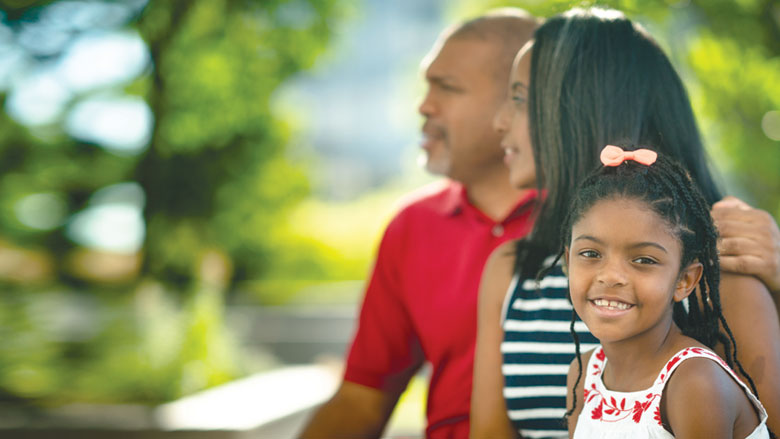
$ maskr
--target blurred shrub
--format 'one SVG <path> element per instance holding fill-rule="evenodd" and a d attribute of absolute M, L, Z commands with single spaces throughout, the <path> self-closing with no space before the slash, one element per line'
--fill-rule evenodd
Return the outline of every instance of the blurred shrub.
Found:
<path fill-rule="evenodd" d="M 148 48 L 151 64 L 137 77 L 121 83 L 74 92 L 57 119 L 28 128 L 0 112 L 0 336 L 0 399 L 22 399 L 47 405 L 74 401 L 160 403 L 226 381 L 268 364 L 241 355 L 223 320 L 226 295 L 237 282 L 275 277 L 316 279 L 331 276 L 346 259 L 328 256 L 330 251 L 312 238 L 289 232 L 287 217 L 309 191 L 304 170 L 285 156 L 291 126 L 271 112 L 270 99 L 280 83 L 310 66 L 328 43 L 335 21 L 344 16 L 345 4 L 334 0 L 169 0 L 148 2 L 129 18 L 126 27 L 138 32 Z M 148 145 L 133 153 L 121 153 L 99 144 L 71 138 L 65 126 L 68 112 L 84 99 L 110 94 L 144 98 L 154 118 Z M 143 247 L 119 252 L 76 244 L 68 228 L 100 198 L 101 191 L 122 183 L 141 196 L 121 195 L 142 210 Z M 0 2 L 5 32 L 17 32 L 29 25 L 46 25 L 48 7 L 122 7 L 122 2 Z M 25 52 L 28 62 L 45 64 L 48 58 Z M 30 50 L 12 35 L 13 50 Z M 81 31 L 106 31 L 101 22 Z M 32 220 L 22 221 L 21 206 Z"/>

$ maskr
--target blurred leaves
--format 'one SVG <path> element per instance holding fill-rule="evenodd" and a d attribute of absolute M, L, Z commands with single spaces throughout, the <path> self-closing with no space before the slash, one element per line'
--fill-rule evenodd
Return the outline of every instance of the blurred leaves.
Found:
<path fill-rule="evenodd" d="M 304 169 L 286 157 L 291 126 L 271 111 L 271 100 L 280 83 L 311 65 L 328 44 L 335 21 L 342 16 L 344 4 L 335 0 L 254 1 L 250 0 L 174 0 L 148 2 L 125 26 L 136 29 L 147 45 L 152 62 L 140 76 L 125 82 L 72 94 L 63 113 L 52 122 L 27 128 L 0 112 L 0 286 L 6 287 L 0 297 L 0 333 L 8 341 L 0 345 L 0 398 L 23 398 L 44 405 L 75 401 L 158 403 L 219 384 L 262 366 L 241 354 L 223 319 L 226 295 L 239 281 L 260 281 L 270 276 L 288 283 L 299 278 L 324 279 L 334 276 L 343 259 L 312 238 L 289 232 L 288 217 L 309 191 Z M 108 93 L 136 95 L 146 100 L 155 120 L 147 148 L 124 154 L 71 138 L 64 126 L 69 110 L 82 100 Z M 145 239 L 141 251 L 131 254 L 84 247 L 70 240 L 66 231 L 78 214 L 92 207 L 100 190 L 123 182 L 137 182 L 141 189 Z M 34 228 L 19 216 L 20 201 L 32 195 L 32 201 L 61 200 L 62 219 L 46 229 Z M 15 32 L 40 19 L 48 2 L 3 2 L 6 24 Z M 35 282 L 7 274 L 21 255 L 49 270 Z M 71 2 L 70 7 L 90 7 Z"/>
<path fill-rule="evenodd" d="M 0 333 L 6 337 L 0 348 L 0 389 L 4 392 L 29 399 L 43 405 L 53 405 L 74 401 L 94 403 L 115 403 L 119 402 L 156 403 L 177 398 L 209 386 L 220 384 L 249 371 L 243 367 L 262 367 L 238 357 L 234 339 L 226 330 L 221 319 L 224 302 L 221 291 L 201 283 L 183 303 L 177 303 L 157 282 L 149 281 L 141 284 L 136 294 L 117 300 L 110 291 L 97 295 L 62 291 L 4 292 L 0 323 Z"/>
<path fill-rule="evenodd" d="M 156 68 L 149 98 L 157 121 L 151 147 L 134 172 L 147 193 L 147 250 L 149 272 L 163 279 L 188 279 L 194 249 L 201 247 L 222 247 L 234 258 L 238 280 L 263 278 L 273 264 L 269 262 L 281 249 L 270 248 L 268 237 L 274 234 L 290 209 L 306 195 L 308 184 L 303 170 L 290 163 L 283 154 L 289 135 L 285 125 L 270 110 L 271 96 L 281 82 L 299 70 L 310 67 L 327 43 L 330 32 L 329 20 L 338 13 L 335 2 L 318 0 L 283 2 L 217 1 L 151 2 L 138 25 L 150 48 Z M 290 250 L 301 245 L 291 242 Z"/>

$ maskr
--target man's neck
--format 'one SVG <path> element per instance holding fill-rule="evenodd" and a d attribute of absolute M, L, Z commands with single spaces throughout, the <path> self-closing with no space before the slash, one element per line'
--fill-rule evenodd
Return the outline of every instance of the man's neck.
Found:
<path fill-rule="evenodd" d="M 464 184 L 470 202 L 477 208 L 487 216 L 497 222 L 501 221 L 507 217 L 515 207 L 519 200 L 528 189 L 519 190 L 511 187 L 507 173 L 496 173 L 491 176 L 472 183 Z"/>

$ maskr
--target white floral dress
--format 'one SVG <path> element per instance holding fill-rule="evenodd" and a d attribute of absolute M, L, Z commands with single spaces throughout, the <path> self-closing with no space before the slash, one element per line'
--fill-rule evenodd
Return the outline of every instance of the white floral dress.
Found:
<path fill-rule="evenodd" d="M 760 416 L 760 423 L 746 439 L 768 439 L 769 435 L 766 425 L 767 413 L 759 401 L 720 357 L 706 349 L 694 347 L 683 349 L 671 358 L 662 369 L 654 383 L 649 389 L 633 392 L 618 392 L 607 390 L 602 381 L 602 375 L 607 359 L 600 345 L 592 354 L 584 373 L 585 377 L 584 404 L 575 429 L 574 438 L 600 438 L 604 439 L 621 438 L 645 438 L 674 439 L 673 435 L 662 426 L 660 412 L 660 400 L 668 378 L 683 361 L 691 358 L 702 357 L 710 359 L 723 367 L 744 390 L 750 400 L 755 406 Z"/>

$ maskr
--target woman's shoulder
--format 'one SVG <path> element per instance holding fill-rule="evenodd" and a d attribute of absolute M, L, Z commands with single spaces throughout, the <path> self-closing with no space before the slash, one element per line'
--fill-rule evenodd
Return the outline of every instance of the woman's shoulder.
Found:
<path fill-rule="evenodd" d="M 501 244 L 492 251 L 486 263 L 486 270 L 489 264 L 497 265 L 502 264 L 509 264 L 513 267 L 515 262 L 516 250 L 518 244 L 521 240 L 510 240 Z"/>
<path fill-rule="evenodd" d="M 487 260 L 483 269 L 482 280 L 483 290 L 487 287 L 498 285 L 504 286 L 508 286 L 514 274 L 515 262 L 515 249 L 518 241 L 512 240 L 504 243 L 497 247 L 490 255 Z"/>

